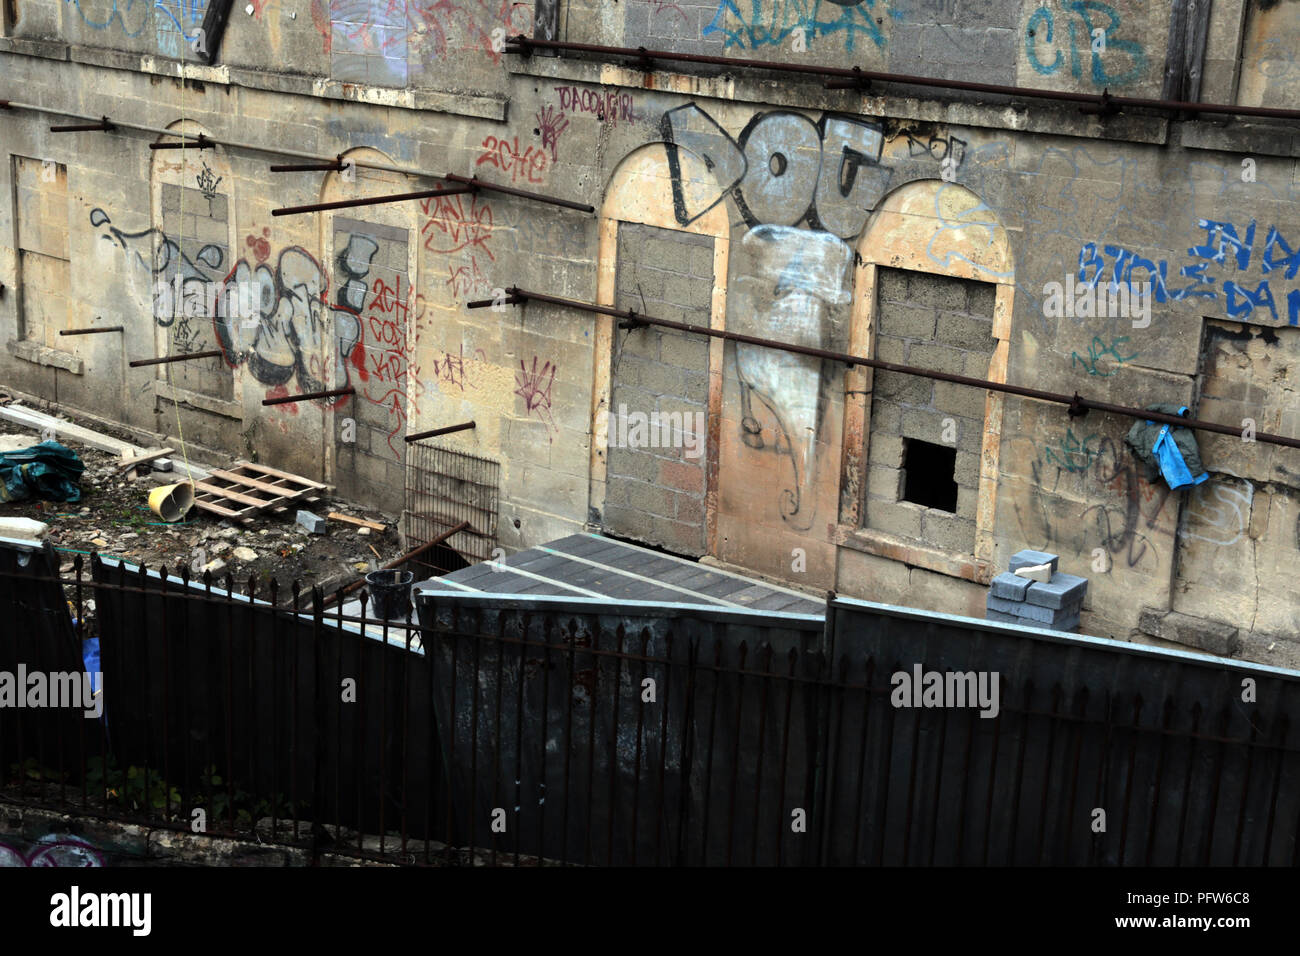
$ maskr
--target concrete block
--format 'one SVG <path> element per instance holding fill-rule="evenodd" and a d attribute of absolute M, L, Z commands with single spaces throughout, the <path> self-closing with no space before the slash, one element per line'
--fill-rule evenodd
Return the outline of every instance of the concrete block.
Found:
<path fill-rule="evenodd" d="M 1064 619 L 1054 610 L 1020 602 L 1008 601 L 995 597 L 990 594 L 986 600 L 986 609 L 1014 615 L 1023 621 L 1032 622 L 1038 625 L 1051 625 L 1054 621 Z"/>
<path fill-rule="evenodd" d="M 1025 578 L 1019 577 L 1009 572 L 1003 572 L 996 576 L 991 583 L 991 593 L 997 598 L 1014 601 L 1023 602 L 1031 582 Z"/>
<path fill-rule="evenodd" d="M 173 468 L 173 459 L 163 457 L 153 460 L 150 464 L 152 471 L 159 472 L 170 472 Z"/>
<path fill-rule="evenodd" d="M 46 523 L 23 517 L 1 517 L 0 522 L 0 537 L 31 541 L 40 541 L 50 529 Z"/>
<path fill-rule="evenodd" d="M 1233 656 L 1241 648 L 1238 628 L 1225 622 L 1197 617 L 1179 612 L 1148 608 L 1143 609 L 1139 617 L 1139 630 L 1148 635 L 1194 647 L 1221 656 Z"/>
<path fill-rule="evenodd" d="M 311 512 L 304 510 L 298 510 L 296 518 L 296 523 L 312 534 L 324 534 L 326 530 L 326 523 L 324 519 Z"/>
<path fill-rule="evenodd" d="M 1008 570 L 1014 572 L 1021 567 L 1045 564 L 1050 564 L 1053 575 L 1057 572 L 1059 559 L 1058 555 L 1025 549 L 1018 552 L 1011 557 Z"/>
<path fill-rule="evenodd" d="M 1068 606 L 1081 604 L 1087 591 L 1088 579 L 1063 573 L 1057 573 L 1052 575 L 1048 582 L 1035 582 L 1030 585 L 1025 599 L 1028 603 L 1048 608 L 1057 609 Z"/>

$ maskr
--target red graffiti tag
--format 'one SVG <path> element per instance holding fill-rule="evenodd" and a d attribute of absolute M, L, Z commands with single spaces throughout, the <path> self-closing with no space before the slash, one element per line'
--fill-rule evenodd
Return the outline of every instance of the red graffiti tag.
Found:
<path fill-rule="evenodd" d="M 439 196 L 421 200 L 422 211 L 429 217 L 420 230 L 425 239 L 425 248 L 436 253 L 451 253 L 470 247 L 478 249 L 495 262 L 494 256 L 487 243 L 492 234 L 493 218 L 491 207 L 485 202 L 480 202 L 477 196 L 472 196 L 467 205 L 464 201 L 464 193 L 451 196 Z"/>
<path fill-rule="evenodd" d="M 496 167 L 509 174 L 512 182 L 516 183 L 523 179 L 530 183 L 539 184 L 543 182 L 541 174 L 546 168 L 548 160 L 545 152 L 530 145 L 521 150 L 517 135 L 508 141 L 489 135 L 484 138 L 482 145 L 484 151 L 477 161 L 476 166 L 486 163 Z"/>

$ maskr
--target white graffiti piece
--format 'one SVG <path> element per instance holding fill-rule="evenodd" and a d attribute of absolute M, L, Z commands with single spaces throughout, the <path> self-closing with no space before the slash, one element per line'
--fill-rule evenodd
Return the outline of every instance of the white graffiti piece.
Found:
<path fill-rule="evenodd" d="M 238 301 L 237 289 L 252 286 L 258 288 L 256 315 L 249 317 L 237 315 L 238 310 L 223 308 L 214 322 L 220 345 L 230 365 L 244 364 L 258 381 L 269 386 L 283 385 L 295 376 L 304 391 L 318 391 L 325 387 L 318 369 L 309 368 L 307 356 L 320 356 L 324 332 L 325 297 L 327 282 L 314 258 L 301 247 L 288 247 L 279 254 L 274 271 L 265 263 L 253 268 L 242 258 L 226 281 L 221 302 Z"/>
<path fill-rule="evenodd" d="M 826 348 L 836 340 L 832 311 L 852 300 L 848 287 L 852 249 L 833 234 L 781 226 L 759 226 L 743 236 L 735 290 L 736 307 L 731 313 L 736 331 L 769 337 L 794 344 Z M 793 468 L 793 485 L 782 492 L 781 514 L 797 531 L 811 528 L 814 508 L 807 507 L 816 470 L 815 448 L 825 404 L 822 360 L 737 342 L 735 354 L 740 381 L 742 408 L 742 437 L 751 448 L 762 448 L 761 427 L 753 413 L 750 393 L 757 397 L 776 420 Z"/>
<path fill-rule="evenodd" d="M 1212 479 L 1194 487 L 1188 497 L 1187 526 L 1186 536 L 1221 546 L 1231 546 L 1239 542 L 1249 527 L 1254 491 L 1252 482 L 1227 473 L 1238 480 L 1233 483 Z"/>

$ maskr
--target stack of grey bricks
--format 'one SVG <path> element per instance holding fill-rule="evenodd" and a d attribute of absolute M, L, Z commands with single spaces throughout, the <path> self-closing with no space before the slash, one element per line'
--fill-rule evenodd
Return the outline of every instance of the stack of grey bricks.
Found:
<path fill-rule="evenodd" d="M 1011 558 L 1009 570 L 996 576 L 991 583 L 986 605 L 986 620 L 1064 631 L 1073 631 L 1079 626 L 1082 603 L 1086 594 L 1088 582 L 1086 578 L 1058 572 L 1058 555 L 1023 549 Z M 1018 568 L 1050 564 L 1051 574 L 1050 582 L 1041 582 L 1014 574 Z"/>

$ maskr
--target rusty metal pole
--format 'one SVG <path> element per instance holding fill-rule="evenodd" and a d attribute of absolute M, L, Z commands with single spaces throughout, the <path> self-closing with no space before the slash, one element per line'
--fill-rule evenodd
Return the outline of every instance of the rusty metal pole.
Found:
<path fill-rule="evenodd" d="M 440 534 L 428 542 L 381 566 L 376 570 L 392 570 L 419 557 L 456 534 L 466 530 L 473 530 L 468 521 L 463 521 Z M 322 607 L 327 607 L 344 596 L 353 592 L 364 585 L 364 577 L 343 588 L 337 590 L 325 598 Z"/>

